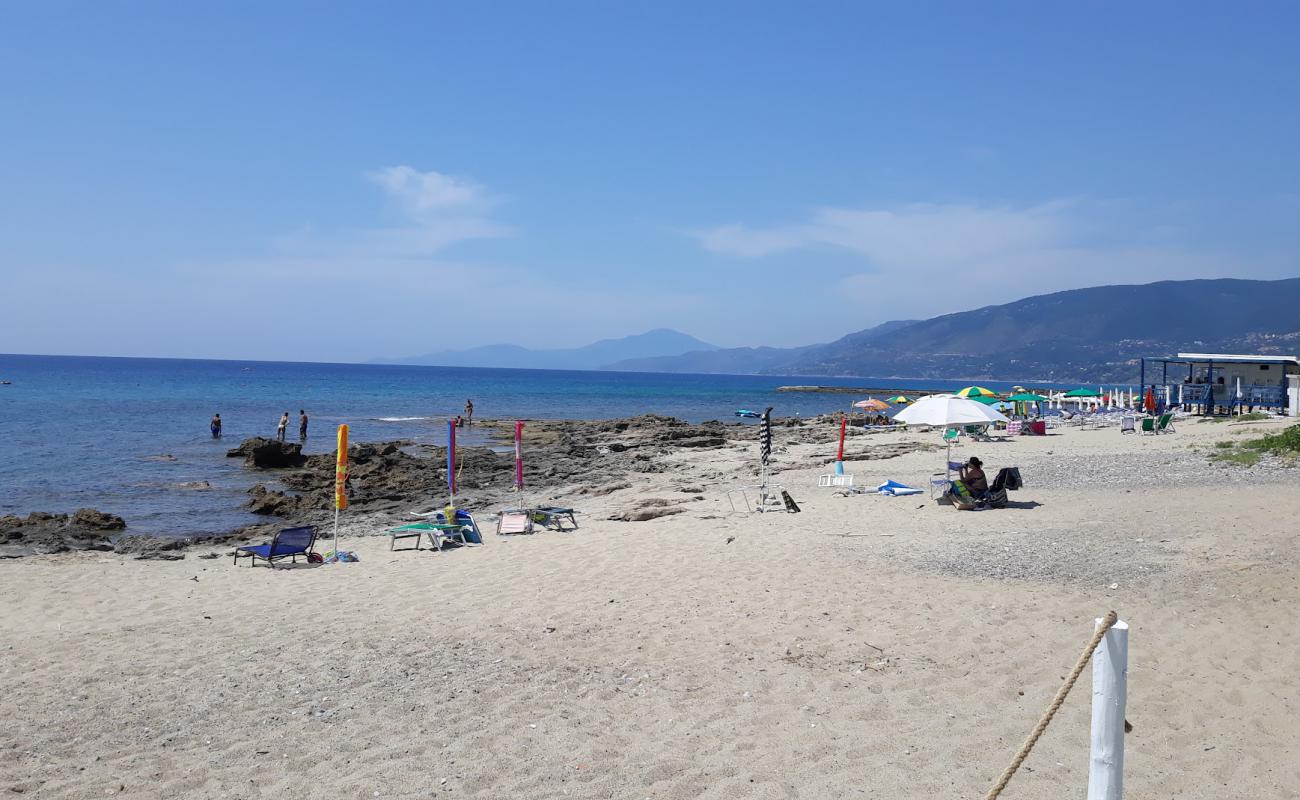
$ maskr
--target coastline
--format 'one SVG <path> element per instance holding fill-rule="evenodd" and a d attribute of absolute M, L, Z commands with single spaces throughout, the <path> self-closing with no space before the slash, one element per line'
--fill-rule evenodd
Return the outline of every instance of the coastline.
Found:
<path fill-rule="evenodd" d="M 981 796 L 1041 713 L 1098 616 L 1113 607 L 1132 625 L 1126 784 L 1133 796 L 1201 797 L 1203 786 L 1230 780 L 1240 796 L 1287 796 L 1300 787 L 1300 732 L 1284 694 L 1299 647 L 1293 623 L 1300 553 L 1276 513 L 1300 500 L 1295 470 L 1209 466 L 1214 443 L 1276 429 L 1286 423 L 1182 423 L 1174 436 L 1122 436 L 1115 430 L 1069 429 L 1051 436 L 959 445 L 991 466 L 1020 465 L 1026 484 L 1008 509 L 961 513 L 923 497 L 839 496 L 814 484 L 834 455 L 835 426 L 805 421 L 775 428 L 774 478 L 798 500 L 803 513 L 733 514 L 724 490 L 753 478 L 757 447 L 749 426 L 716 448 L 645 444 L 609 454 L 658 467 L 618 478 L 538 479 L 534 497 L 573 504 L 580 512 L 576 532 L 497 537 L 483 499 L 484 546 L 390 552 L 385 530 L 399 511 L 345 517 L 343 544 L 361 563 L 277 569 L 232 567 L 225 546 L 180 561 L 149 563 L 95 551 L 1 561 L 1 668 L 15 703 L 2 712 L 0 784 L 30 796 L 329 796 L 764 797 Z M 1024 797 L 1077 793 L 1087 774 L 1088 701 L 1078 686 L 1012 785 Z M 856 431 L 849 437 L 847 469 L 861 486 L 892 478 L 915 484 L 945 458 L 931 434 Z M 630 433 L 609 428 L 574 441 L 557 429 L 557 446 L 626 444 Z M 613 519 L 639 507 L 680 509 L 643 523 Z"/>

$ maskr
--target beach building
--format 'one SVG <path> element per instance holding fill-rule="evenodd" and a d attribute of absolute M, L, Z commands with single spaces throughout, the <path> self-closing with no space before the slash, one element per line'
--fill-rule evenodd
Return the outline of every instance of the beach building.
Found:
<path fill-rule="evenodd" d="M 1191 412 L 1210 415 L 1233 413 L 1237 411 L 1268 410 L 1300 416 L 1300 359 L 1295 356 L 1188 353 L 1168 357 L 1150 357 L 1141 359 L 1141 385 L 1145 388 L 1154 388 L 1157 398 Z"/>

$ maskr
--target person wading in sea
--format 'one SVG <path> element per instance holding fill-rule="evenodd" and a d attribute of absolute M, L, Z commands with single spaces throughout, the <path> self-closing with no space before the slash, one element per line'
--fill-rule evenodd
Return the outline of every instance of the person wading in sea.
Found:
<path fill-rule="evenodd" d="M 277 427 L 277 440 L 284 443 L 286 436 L 287 426 L 289 422 L 289 412 L 285 411 L 280 420 Z"/>
<path fill-rule="evenodd" d="M 471 399 L 467 399 L 465 409 L 466 424 L 472 426 L 473 408 L 473 404 Z"/>
<path fill-rule="evenodd" d="M 213 440 L 221 437 L 222 433 L 222 421 L 218 412 L 212 418 L 210 422 L 210 428 Z"/>
<path fill-rule="evenodd" d="M 300 409 L 300 416 L 299 425 L 300 439 L 304 441 L 307 437 L 308 427 L 308 417 L 303 409 Z"/>

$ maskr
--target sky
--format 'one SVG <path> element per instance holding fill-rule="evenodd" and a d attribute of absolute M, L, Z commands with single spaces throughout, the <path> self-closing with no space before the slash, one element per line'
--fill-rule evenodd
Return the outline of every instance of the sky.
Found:
<path fill-rule="evenodd" d="M 1283 3 L 554 2 L 484 3 L 9 3 L 0 33 L 0 352 L 354 361 L 502 342 L 561 348 L 668 326 L 722 346 L 811 344 L 893 319 L 922 318 L 1074 287 L 1195 277 L 1300 277 L 1300 47 L 1300 5 Z"/>

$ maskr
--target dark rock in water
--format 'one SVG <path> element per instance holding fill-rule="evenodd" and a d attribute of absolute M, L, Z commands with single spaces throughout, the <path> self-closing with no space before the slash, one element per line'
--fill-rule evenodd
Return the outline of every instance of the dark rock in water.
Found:
<path fill-rule="evenodd" d="M 74 513 L 71 521 L 72 525 L 97 530 L 121 530 L 126 528 L 126 523 L 121 517 L 89 508 L 81 508 Z"/>
<path fill-rule="evenodd" d="M 127 526 L 122 518 L 93 509 L 81 509 L 72 515 L 43 512 L 33 512 L 24 519 L 10 514 L 0 518 L 0 559 L 79 550 L 110 550 L 114 547 L 107 532 L 122 530 Z"/>
<path fill-rule="evenodd" d="M 238 447 L 228 450 L 227 457 L 244 457 L 246 466 L 261 468 L 286 468 L 302 466 L 308 460 L 301 454 L 302 446 L 298 443 L 282 442 L 261 437 L 255 437 L 243 441 Z M 332 454 L 329 458 L 333 460 Z"/>
<path fill-rule="evenodd" d="M 153 455 L 144 456 L 142 460 L 158 462 L 175 462 L 179 460 L 172 454 L 157 454 Z"/>
<path fill-rule="evenodd" d="M 287 517 L 299 516 L 305 512 L 325 508 L 321 500 L 299 495 L 290 495 L 283 492 L 269 489 L 263 485 L 256 485 L 248 490 L 251 499 L 244 506 L 254 514 Z"/>

